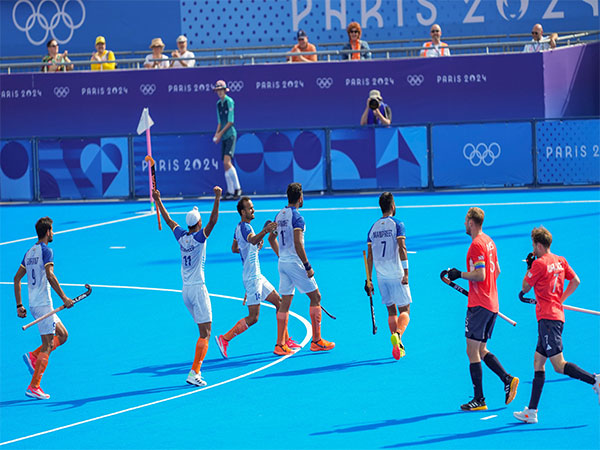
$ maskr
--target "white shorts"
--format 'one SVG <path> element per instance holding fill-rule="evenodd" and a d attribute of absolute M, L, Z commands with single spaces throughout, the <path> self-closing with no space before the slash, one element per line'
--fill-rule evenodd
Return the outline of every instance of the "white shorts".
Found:
<path fill-rule="evenodd" d="M 387 306 L 397 305 L 398 306 L 406 306 L 412 302 L 409 285 L 405 284 L 402 284 L 400 279 L 393 279 L 395 280 L 386 279 L 378 280 L 378 285 L 382 299 L 382 303 Z"/>
<path fill-rule="evenodd" d="M 43 320 L 37 324 L 39 331 L 40 335 L 54 335 L 55 333 L 56 324 L 61 322 L 57 315 L 54 314 Z M 30 311 L 34 319 L 41 317 L 54 309 L 52 305 L 44 305 L 46 306 L 30 307 Z"/>
<path fill-rule="evenodd" d="M 271 283 L 262 275 L 260 275 L 259 278 L 251 280 L 244 281 L 244 286 L 246 290 L 246 306 L 258 305 L 268 297 L 275 289 Z"/>
<path fill-rule="evenodd" d="M 312 292 L 318 289 L 317 283 L 314 277 L 309 278 L 303 265 L 299 262 L 285 262 L 279 261 L 278 267 L 279 269 L 280 280 L 279 291 L 280 295 L 294 295 L 296 286 L 301 293 L 307 293 Z"/>
<path fill-rule="evenodd" d="M 203 284 L 197 284 L 193 285 L 184 285 L 182 291 L 184 303 L 197 324 L 212 322 L 212 313 L 210 299 L 206 286 Z"/>

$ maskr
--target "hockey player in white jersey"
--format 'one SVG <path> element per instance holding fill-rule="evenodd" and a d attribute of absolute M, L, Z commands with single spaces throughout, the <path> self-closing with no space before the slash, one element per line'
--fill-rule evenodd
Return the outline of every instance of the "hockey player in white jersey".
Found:
<path fill-rule="evenodd" d="M 278 345 L 284 345 L 284 330 L 286 330 L 289 317 L 289 310 L 296 286 L 301 293 L 306 293 L 310 299 L 310 314 L 313 338 L 311 345 L 311 351 L 329 351 L 335 347 L 335 343 L 327 341 L 321 337 L 321 296 L 314 275 L 314 271 L 309 262 L 304 247 L 304 233 L 306 228 L 304 220 L 298 211 L 303 205 L 303 195 L 301 183 L 290 183 L 287 189 L 288 205 L 278 213 L 275 219 L 277 226 L 277 236 L 273 233 L 268 237 L 272 248 L 279 257 L 278 265 L 280 277 L 280 284 L 279 291 L 282 297 L 281 306 L 277 314 L 278 320 Z"/>
<path fill-rule="evenodd" d="M 233 237 L 232 252 L 240 254 L 243 266 L 243 282 L 246 293 L 246 301 L 249 312 L 247 317 L 241 319 L 226 333 L 215 337 L 220 351 L 224 358 L 228 358 L 227 351 L 231 339 L 247 330 L 258 321 L 260 304 L 263 300 L 273 304 L 278 311 L 282 300 L 270 282 L 262 275 L 259 260 L 259 252 L 262 247 L 264 237 L 276 230 L 277 226 L 275 222 L 268 221 L 260 232 L 256 235 L 250 223 L 255 217 L 255 212 L 252 200 L 245 196 L 240 199 L 237 205 L 237 210 L 242 219 L 237 226 Z M 293 349 L 302 347 L 291 339 L 286 329 L 284 333 L 284 345 L 275 345 L 274 353 L 281 356 L 293 353 Z"/>
<path fill-rule="evenodd" d="M 186 216 L 187 231 L 172 220 L 163 204 L 158 190 L 153 190 L 152 194 L 156 204 L 160 211 L 163 218 L 172 231 L 180 247 L 181 255 L 181 271 L 183 282 L 182 292 L 184 303 L 197 324 L 200 336 L 197 340 L 194 361 L 186 380 L 189 385 L 204 386 L 208 383 L 201 376 L 201 365 L 207 353 L 211 331 L 212 315 L 210 299 L 205 283 L 204 272 L 206 253 L 206 242 L 218 220 L 219 207 L 222 190 L 218 185 L 213 188 L 215 196 L 213 207 L 209 220 L 206 226 L 202 229 L 202 220 L 196 206 Z"/>
<path fill-rule="evenodd" d="M 379 204 L 382 211 L 382 217 L 376 221 L 369 231 L 367 239 L 368 251 L 368 271 L 370 280 L 374 264 L 376 270 L 378 285 L 382 299 L 382 303 L 388 308 L 388 323 L 391 333 L 391 340 L 393 347 L 392 355 L 397 361 L 405 355 L 405 349 L 402 341 L 402 337 L 410 320 L 410 311 L 411 295 L 408 283 L 408 261 L 407 257 L 405 228 L 403 223 L 395 218 L 396 209 L 393 195 L 389 192 L 384 192 L 379 199 Z M 365 292 L 372 295 L 374 291 L 373 284 L 367 280 L 365 284 Z"/>
<path fill-rule="evenodd" d="M 35 226 L 38 239 L 37 243 L 27 251 L 14 278 L 14 289 L 16 300 L 18 317 L 23 318 L 27 317 L 27 311 L 21 301 L 21 279 L 27 274 L 29 308 L 35 320 L 54 309 L 51 297 L 51 286 L 62 300 L 66 308 L 73 307 L 73 301 L 65 295 L 54 273 L 54 266 L 53 251 L 47 246 L 53 239 L 52 218 L 44 217 L 38 220 Z M 40 382 L 48 363 L 51 352 L 67 341 L 68 332 L 56 314 L 54 314 L 38 323 L 38 327 L 41 337 L 42 345 L 35 350 L 24 354 L 23 358 L 32 376 L 32 379 L 25 393 L 29 397 L 40 399 L 49 399 L 50 395 L 46 394 L 40 387 Z"/>

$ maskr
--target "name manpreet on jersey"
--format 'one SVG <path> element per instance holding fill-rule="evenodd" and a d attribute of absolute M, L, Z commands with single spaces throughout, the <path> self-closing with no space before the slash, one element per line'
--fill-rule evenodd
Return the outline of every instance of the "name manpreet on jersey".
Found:
<path fill-rule="evenodd" d="M 26 270 L 28 281 L 28 295 L 30 307 L 48 306 L 52 306 L 50 290 L 51 288 L 46 275 L 46 265 L 53 264 L 53 251 L 44 243 L 38 242 L 27 251 L 20 265 Z"/>
<path fill-rule="evenodd" d="M 255 234 L 252 226 L 248 223 L 242 221 L 237 226 L 234 234 L 234 238 L 238 244 L 240 255 L 243 265 L 243 282 L 254 280 L 259 278 L 261 274 L 258 253 L 259 252 L 258 245 L 254 245 L 248 242 L 247 237 L 251 234 Z"/>
<path fill-rule="evenodd" d="M 401 265 L 397 239 L 399 237 L 405 237 L 405 227 L 403 223 L 394 217 L 389 216 L 380 218 L 371 228 L 368 233 L 367 242 L 371 244 L 372 248 L 373 260 L 377 275 L 377 279 L 401 279 L 404 275 L 404 270 Z"/>
<path fill-rule="evenodd" d="M 195 284 L 205 284 L 204 270 L 206 254 L 206 237 L 203 229 L 195 233 L 190 234 L 184 230 L 179 226 L 173 229 L 174 235 L 180 246 L 181 254 L 181 272 L 184 285 Z"/>
<path fill-rule="evenodd" d="M 468 307 L 480 306 L 494 313 L 498 313 L 499 307 L 496 281 L 500 271 L 495 244 L 491 238 L 482 232 L 472 241 L 467 254 L 467 267 L 469 272 L 479 268 L 485 268 L 485 280 L 480 282 L 469 281 Z"/>
<path fill-rule="evenodd" d="M 296 252 L 294 241 L 294 230 L 299 229 L 305 232 L 306 228 L 304 220 L 295 207 L 287 206 L 278 213 L 275 219 L 277 226 L 279 240 L 279 262 L 296 262 L 303 264 Z"/>

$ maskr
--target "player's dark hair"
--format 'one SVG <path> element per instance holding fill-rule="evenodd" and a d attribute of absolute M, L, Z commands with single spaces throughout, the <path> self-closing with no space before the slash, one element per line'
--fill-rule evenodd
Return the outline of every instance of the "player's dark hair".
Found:
<path fill-rule="evenodd" d="M 480 226 L 483 224 L 484 220 L 484 211 L 480 208 L 476 207 L 472 207 L 468 210 L 467 215 L 467 219 L 472 221 Z"/>
<path fill-rule="evenodd" d="M 41 218 L 37 221 L 35 225 L 36 231 L 37 234 L 39 239 L 42 239 L 47 234 L 48 230 L 50 230 L 53 222 L 51 218 L 46 216 Z"/>
<path fill-rule="evenodd" d="M 541 226 L 532 230 L 531 235 L 533 242 L 542 244 L 546 248 L 550 248 L 552 241 L 552 235 L 545 227 Z"/>
<path fill-rule="evenodd" d="M 382 213 L 391 212 L 394 198 L 392 193 L 388 192 L 385 192 L 380 195 L 379 200 L 379 204 L 382 211 Z"/>
<path fill-rule="evenodd" d="M 290 183 L 287 188 L 287 193 L 288 201 L 290 204 L 294 204 L 298 202 L 299 201 L 302 194 L 302 186 L 300 183 L 294 182 L 295 183 Z"/>
<path fill-rule="evenodd" d="M 247 196 L 242 196 L 244 197 L 241 197 L 237 204 L 237 210 L 240 215 L 240 217 L 245 206 L 245 202 L 250 200 L 251 199 Z"/>

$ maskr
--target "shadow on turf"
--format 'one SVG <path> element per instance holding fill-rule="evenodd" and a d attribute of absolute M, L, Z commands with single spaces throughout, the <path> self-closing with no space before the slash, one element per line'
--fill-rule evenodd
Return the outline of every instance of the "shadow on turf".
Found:
<path fill-rule="evenodd" d="M 298 376 L 316 374 L 326 372 L 340 371 L 352 368 L 364 366 L 377 366 L 397 363 L 397 361 L 386 357 L 384 358 L 360 361 L 354 361 L 318 367 L 312 367 L 304 369 L 287 371 L 283 372 L 267 374 L 260 376 L 252 377 L 255 378 L 266 378 L 279 377 Z M 294 356 L 295 359 L 303 357 L 314 356 L 314 353 L 305 353 L 305 354 Z"/>
<path fill-rule="evenodd" d="M 429 445 L 444 442 L 465 439 L 472 439 L 493 435 L 519 433 L 542 432 L 555 432 L 560 431 L 573 430 L 587 427 L 587 425 L 578 425 L 562 427 L 542 428 L 522 423 L 511 423 L 506 425 L 489 429 L 484 429 L 470 432 L 451 434 L 441 436 L 422 439 L 414 441 L 388 445 L 380 448 L 389 448 L 412 447 L 420 445 Z M 516 436 L 512 436 L 513 440 Z"/>

